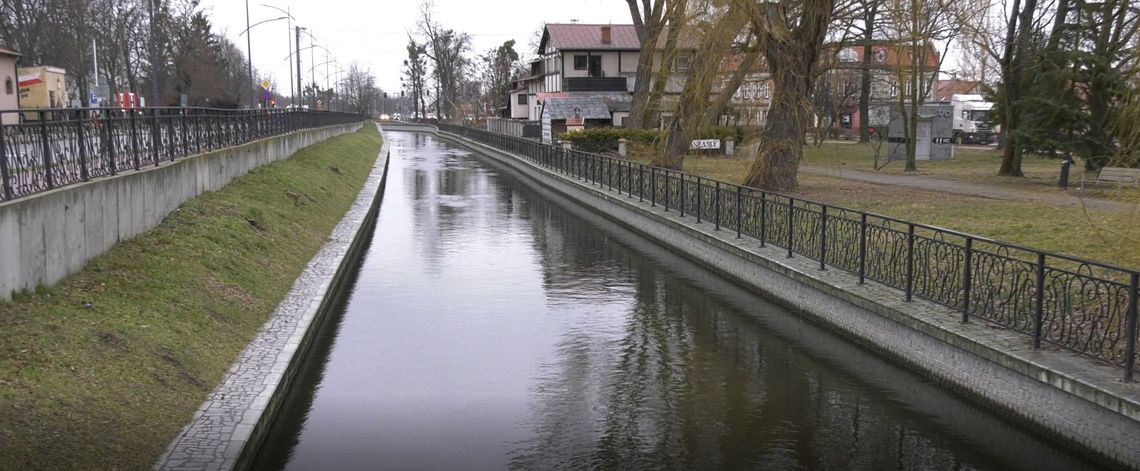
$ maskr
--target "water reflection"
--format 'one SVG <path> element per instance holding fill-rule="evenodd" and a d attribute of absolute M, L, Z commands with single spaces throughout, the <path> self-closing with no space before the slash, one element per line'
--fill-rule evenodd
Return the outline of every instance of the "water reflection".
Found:
<path fill-rule="evenodd" d="M 373 244 L 326 359 L 312 359 L 324 370 L 309 388 L 312 398 L 284 411 L 278 447 L 266 449 L 263 463 L 295 469 L 351 468 L 363 469 L 1081 469 L 1089 466 L 1071 455 L 863 351 L 579 207 L 551 200 L 497 168 L 424 134 L 385 133 L 393 147 L 390 179 Z"/>

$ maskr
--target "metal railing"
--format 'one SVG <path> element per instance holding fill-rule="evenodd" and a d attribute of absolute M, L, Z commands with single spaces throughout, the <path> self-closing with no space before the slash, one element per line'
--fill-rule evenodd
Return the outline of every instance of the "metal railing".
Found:
<path fill-rule="evenodd" d="M 71 184 L 155 165 L 182 157 L 215 150 L 300 130 L 362 121 L 360 115 L 302 110 L 244 110 L 197 108 L 148 108 L 135 110 L 112 108 L 72 108 L 0 111 L 3 120 L 15 123 L 0 125 L 0 203 Z"/>
<path fill-rule="evenodd" d="M 1137 365 L 1137 299 L 1140 294 L 1140 271 L 1035 249 L 965 233 L 732 184 L 600 155 L 571 150 L 467 127 L 440 125 L 440 129 L 511 152 L 534 164 L 634 198 L 727 231 L 756 239 L 761 247 L 774 246 L 786 250 L 786 257 L 803 256 L 819 262 L 819 269 L 837 268 L 857 275 L 861 285 L 868 279 L 899 289 L 906 302 L 918 297 L 958 310 L 964 323 L 976 318 L 1029 335 L 1034 348 L 1053 347 L 1074 352 L 1123 368 L 1124 381 L 1131 381 Z"/>

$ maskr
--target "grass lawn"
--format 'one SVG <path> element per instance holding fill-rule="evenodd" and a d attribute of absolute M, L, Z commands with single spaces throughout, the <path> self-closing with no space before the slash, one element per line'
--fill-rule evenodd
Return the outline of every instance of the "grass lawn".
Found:
<path fill-rule="evenodd" d="M 366 124 L 361 131 L 336 137 L 301 150 L 290 159 L 257 168 L 217 192 L 204 194 L 184 204 L 152 231 L 122 243 L 56 285 L 0 304 L 0 464 L 6 469 L 148 469 L 185 424 L 268 317 L 356 197 L 378 154 L 381 139 L 374 126 Z"/>
<path fill-rule="evenodd" d="M 1135 202 L 1130 211 L 1116 212 L 1054 207 L 1047 204 L 1012 201 L 949 194 L 865 183 L 846 179 L 801 174 L 799 178 L 800 186 L 794 193 L 808 199 L 882 214 L 916 222 L 939 226 L 1041 249 L 1132 267 L 1140 267 L 1140 199 L 1127 192 L 1118 193 L 1116 199 Z M 750 161 L 745 158 L 689 157 L 684 161 L 685 172 L 733 183 L 744 181 Z M 823 148 L 806 150 L 806 165 L 848 165 L 858 170 L 871 170 L 870 158 L 857 154 L 870 147 L 856 144 L 825 144 Z M 990 150 L 959 154 L 963 162 L 920 163 L 919 168 L 927 173 L 962 178 L 974 171 L 965 159 L 975 159 L 979 164 L 996 157 Z M 885 170 L 902 173 L 902 165 Z M 1034 186 L 1020 181 L 1007 184 Z M 986 170 L 996 172 L 996 163 Z M 977 181 L 988 183 L 993 181 L 982 179 Z M 1032 165 L 1044 167 L 1039 161 Z"/>
<path fill-rule="evenodd" d="M 917 172 L 905 172 L 905 161 L 893 161 L 880 168 L 879 172 L 897 174 L 926 175 L 1025 190 L 1048 192 L 1075 192 L 1084 169 L 1082 161 L 1075 162 L 1070 170 L 1070 190 L 1059 189 L 1060 161 L 1027 155 L 1023 159 L 1022 167 L 1024 178 L 996 176 L 1001 162 L 1002 152 L 993 147 L 956 147 L 953 160 L 941 161 L 917 162 Z M 826 142 L 819 146 L 809 145 L 804 148 L 804 165 L 874 172 L 875 145 L 867 144 Z M 1087 187 L 1080 191 L 1085 195 L 1125 201 L 1140 201 L 1140 190 L 1103 187 Z M 885 164 L 886 144 L 882 144 L 879 166 Z"/>

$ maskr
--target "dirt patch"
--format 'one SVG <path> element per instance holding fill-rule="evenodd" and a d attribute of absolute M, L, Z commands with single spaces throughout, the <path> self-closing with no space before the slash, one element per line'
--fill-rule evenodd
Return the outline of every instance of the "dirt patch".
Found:
<path fill-rule="evenodd" d="M 110 332 L 96 332 L 96 337 L 100 340 L 102 344 L 118 350 L 127 350 L 127 342 L 122 338 Z"/>
<path fill-rule="evenodd" d="M 247 309 L 254 309 L 257 305 L 257 301 L 248 291 L 236 285 L 228 284 L 218 280 L 211 275 L 207 275 L 204 282 L 208 294 L 213 295 L 220 296 L 228 300 L 234 301 L 240 304 Z"/>

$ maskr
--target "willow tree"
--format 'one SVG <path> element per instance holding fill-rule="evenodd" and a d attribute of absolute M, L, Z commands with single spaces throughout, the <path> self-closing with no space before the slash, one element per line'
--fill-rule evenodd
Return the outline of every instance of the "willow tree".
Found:
<path fill-rule="evenodd" d="M 745 185 L 780 191 L 793 189 L 797 183 L 797 175 L 807 127 L 812 115 L 811 96 L 820 61 L 821 50 L 835 7 L 835 0 L 778 0 L 759 4 L 746 2 L 747 10 L 761 50 L 769 67 L 774 88 L 768 116 L 762 131 L 760 148 L 745 180 Z"/>
<path fill-rule="evenodd" d="M 715 121 L 743 79 L 743 74 L 733 73 L 725 80 L 727 59 L 743 54 L 745 65 L 750 68 L 751 62 L 740 46 L 748 43 L 751 33 L 748 28 L 749 16 L 745 10 L 750 0 L 732 0 L 723 5 L 710 2 L 701 20 L 691 21 L 689 34 L 696 42 L 683 58 L 680 67 L 673 67 L 672 73 L 684 80 L 684 86 L 676 100 L 664 143 L 664 149 L 654 158 L 653 165 L 669 168 L 680 169 L 690 142 L 709 122 L 709 116 Z"/>

